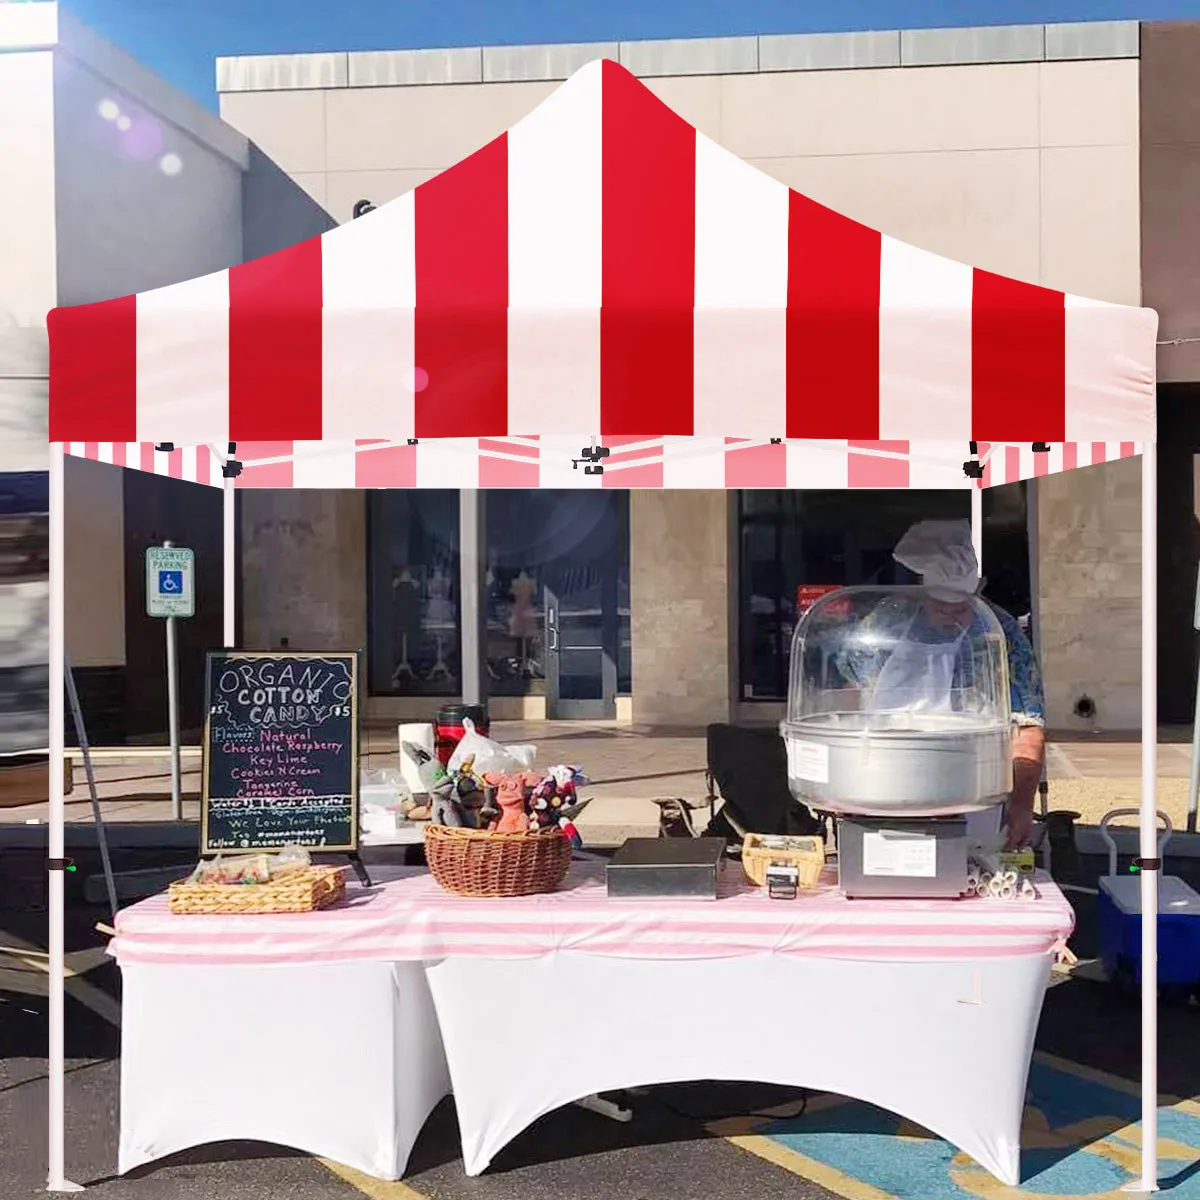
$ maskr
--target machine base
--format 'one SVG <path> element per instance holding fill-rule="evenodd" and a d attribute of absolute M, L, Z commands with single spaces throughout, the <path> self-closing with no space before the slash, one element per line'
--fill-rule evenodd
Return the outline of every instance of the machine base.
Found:
<path fill-rule="evenodd" d="M 967 821 L 960 817 L 905 819 L 838 817 L 837 832 L 839 885 L 847 897 L 906 898 L 958 898 L 966 892 L 968 857 Z"/>

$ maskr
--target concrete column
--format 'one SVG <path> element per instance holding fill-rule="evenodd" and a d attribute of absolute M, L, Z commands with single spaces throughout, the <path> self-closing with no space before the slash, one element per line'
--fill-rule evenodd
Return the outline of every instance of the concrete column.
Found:
<path fill-rule="evenodd" d="M 347 650 L 367 647 L 366 495 L 360 491 L 320 490 L 247 490 L 242 493 L 243 573 L 243 616 L 246 649 L 275 649 L 285 637 L 293 650 Z"/>
<path fill-rule="evenodd" d="M 695 727 L 729 719 L 732 705 L 730 605 L 727 592 L 733 585 L 728 528 L 729 504 L 724 490 L 632 490 L 630 496 L 630 542 L 633 721 L 639 725 Z"/>
<path fill-rule="evenodd" d="M 482 704 L 487 700 L 487 676 L 485 666 L 486 644 L 486 593 L 485 589 L 486 555 L 485 493 L 478 489 L 463 489 L 460 493 L 460 579 L 462 690 L 463 703 Z"/>
<path fill-rule="evenodd" d="M 1037 580 L 1040 643 L 1046 690 L 1048 724 L 1052 729 L 1124 731 L 1139 728 L 1141 713 L 1140 573 L 1141 565 L 1140 458 L 1133 458 L 1040 478 L 1037 482 L 1038 562 Z M 1097 706 L 1094 720 L 1082 720 L 1073 713 L 1078 700 L 1086 694 Z"/>

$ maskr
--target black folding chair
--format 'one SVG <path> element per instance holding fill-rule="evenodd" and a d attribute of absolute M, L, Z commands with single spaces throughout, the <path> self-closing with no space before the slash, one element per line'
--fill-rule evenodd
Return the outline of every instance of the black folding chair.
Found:
<path fill-rule="evenodd" d="M 823 833 L 826 824 L 791 795 L 788 785 L 786 748 L 775 728 L 712 724 L 707 727 L 707 785 L 710 808 L 714 814 L 704 835 L 740 842 L 746 833 L 801 835 Z M 719 812 L 715 808 L 718 797 L 724 802 Z"/>

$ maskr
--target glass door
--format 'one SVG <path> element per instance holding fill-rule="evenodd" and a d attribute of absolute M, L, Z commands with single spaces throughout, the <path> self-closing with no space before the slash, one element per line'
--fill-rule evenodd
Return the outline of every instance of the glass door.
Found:
<path fill-rule="evenodd" d="M 600 560 L 575 567 L 562 567 L 549 571 L 544 588 L 547 712 L 549 719 L 613 719 L 616 714 L 618 647 L 617 577 L 616 562 Z"/>

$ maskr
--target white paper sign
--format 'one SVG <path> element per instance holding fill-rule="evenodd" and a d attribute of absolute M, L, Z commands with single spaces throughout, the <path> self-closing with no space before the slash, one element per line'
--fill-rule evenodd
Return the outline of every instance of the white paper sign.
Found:
<path fill-rule="evenodd" d="M 792 772 L 795 777 L 803 781 L 824 784 L 829 783 L 829 749 L 825 744 L 793 740 L 788 743 L 792 760 Z"/>
<path fill-rule="evenodd" d="M 935 878 L 937 862 L 937 839 L 931 835 L 897 832 L 874 831 L 864 832 L 862 841 L 863 875 L 911 878 Z"/>

